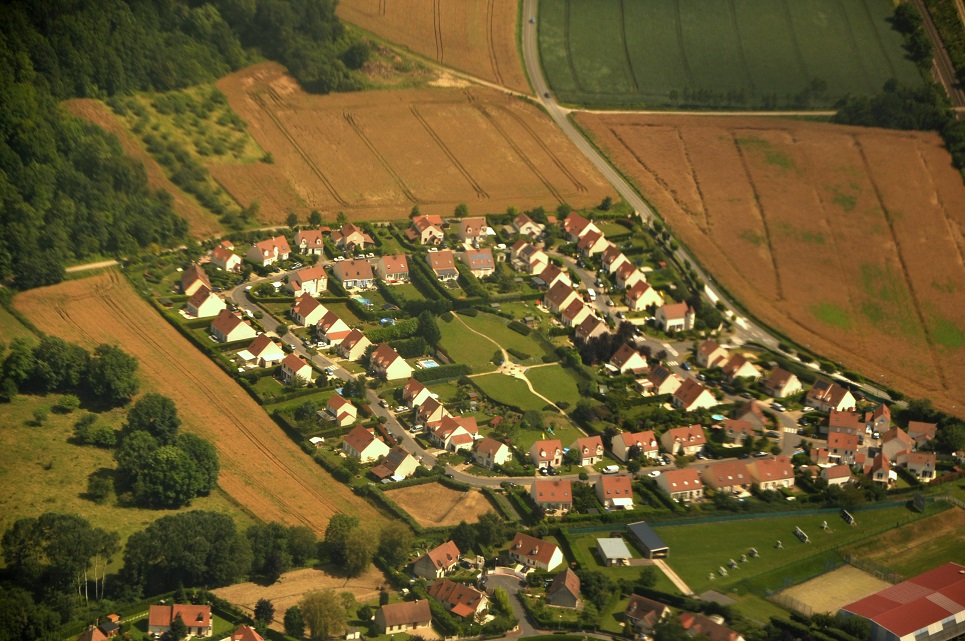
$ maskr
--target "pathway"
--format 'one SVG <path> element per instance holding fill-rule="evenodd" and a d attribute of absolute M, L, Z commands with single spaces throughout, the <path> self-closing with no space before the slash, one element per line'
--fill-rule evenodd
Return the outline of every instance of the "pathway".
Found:
<path fill-rule="evenodd" d="M 694 594 L 694 592 L 687 585 L 667 564 L 663 559 L 654 559 L 654 564 L 663 571 L 663 572 L 680 591 L 685 595 L 690 596 Z"/>
<path fill-rule="evenodd" d="M 68 267 L 65 270 L 66 273 L 71 273 L 89 270 L 111 267 L 120 264 L 118 260 L 112 260 L 107 260 Z"/>

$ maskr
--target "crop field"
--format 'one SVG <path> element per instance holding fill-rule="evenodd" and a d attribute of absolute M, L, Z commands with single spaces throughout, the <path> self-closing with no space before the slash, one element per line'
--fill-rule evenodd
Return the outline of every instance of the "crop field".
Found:
<path fill-rule="evenodd" d="M 329 220 L 342 210 L 353 220 L 405 218 L 416 203 L 423 213 L 450 214 L 458 203 L 467 203 L 472 213 L 503 211 L 508 207 L 546 206 L 565 201 L 576 207 L 596 205 L 611 190 L 599 174 L 542 112 L 528 102 L 488 89 L 435 89 L 361 92 L 322 96 L 305 94 L 278 64 L 259 64 L 222 79 L 218 84 L 261 148 L 272 154 L 277 171 L 265 180 L 265 189 L 288 190 L 280 184 L 279 173 L 309 208 L 319 210 Z M 226 189 L 248 206 L 258 190 L 239 184 L 246 181 L 245 165 L 219 174 Z"/>
<path fill-rule="evenodd" d="M 455 490 L 437 483 L 428 483 L 397 489 L 390 489 L 386 494 L 407 512 L 422 526 L 431 527 L 457 525 L 462 521 L 473 522 L 477 521 L 479 516 L 494 508 L 485 496 L 476 490 L 464 491 Z"/>
<path fill-rule="evenodd" d="M 862 373 L 871 380 L 915 396 L 929 398 L 948 411 L 965 397 L 965 259 L 965 188 L 937 134 L 753 118 L 579 114 L 576 118 L 717 281 L 757 318 L 817 353 Z"/>
<path fill-rule="evenodd" d="M 847 565 L 783 591 L 782 595 L 798 601 L 809 607 L 813 613 L 829 613 L 833 615 L 843 606 L 864 598 L 891 586 L 889 582 L 877 578 L 851 565 Z"/>
<path fill-rule="evenodd" d="M 285 437 L 260 406 L 210 360 L 205 357 L 143 300 L 116 270 L 87 279 L 77 280 L 26 292 L 15 297 L 15 305 L 44 331 L 90 347 L 102 342 L 114 343 L 138 358 L 142 388 L 169 396 L 176 404 L 186 429 L 209 439 L 217 448 L 221 465 L 219 486 L 232 500 L 259 519 L 308 526 L 321 535 L 331 515 L 341 510 L 374 524 L 383 521 L 376 509 L 353 495 L 349 489 L 334 480 L 292 441 Z"/>
<path fill-rule="evenodd" d="M 605 106 L 640 105 L 667 107 L 718 106 L 760 108 L 829 106 L 848 93 L 876 93 L 892 76 L 909 85 L 921 84 L 915 65 L 905 58 L 901 37 L 887 21 L 893 10 L 890 0 L 815 0 L 807 3 L 788 0 L 548 0 L 539 4 L 539 52 L 549 84 L 562 102 Z M 807 96 L 800 95 L 816 80 L 814 92 Z"/>
<path fill-rule="evenodd" d="M 517 48 L 516 39 L 518 0 L 462 0 L 458 2 L 439 0 L 342 0 L 338 5 L 336 13 L 342 19 L 371 32 L 384 39 L 403 46 L 426 58 L 468 73 L 484 80 L 528 94 L 530 90 Z"/>

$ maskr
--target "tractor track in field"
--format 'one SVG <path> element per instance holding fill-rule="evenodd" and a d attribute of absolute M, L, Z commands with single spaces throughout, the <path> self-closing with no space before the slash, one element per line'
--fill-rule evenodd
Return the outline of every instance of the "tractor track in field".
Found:
<path fill-rule="evenodd" d="M 567 177 L 572 183 L 579 193 L 586 193 L 588 190 L 569 169 L 534 131 L 530 125 L 522 118 L 507 107 L 498 105 L 494 107 L 510 117 L 521 126 L 550 158 L 553 162 Z"/>
<path fill-rule="evenodd" d="M 435 40 L 436 54 L 436 58 L 438 62 L 442 63 L 444 59 L 443 30 L 442 29 L 441 0 L 433 0 L 433 24 Z"/>
<path fill-rule="evenodd" d="M 403 192 L 407 199 L 414 203 L 422 203 L 409 188 L 405 183 L 401 176 L 395 171 L 384 156 L 364 132 L 362 128 L 351 113 L 345 112 L 343 116 L 345 120 L 356 135 L 370 151 L 383 168 L 392 178 Z"/>
<path fill-rule="evenodd" d="M 411 105 L 410 110 L 413 115 L 433 140 L 467 181 L 473 189 L 479 199 L 489 199 L 490 196 L 475 179 L 449 148 L 424 117 L 415 105 Z"/>
<path fill-rule="evenodd" d="M 628 79 L 632 85 L 634 93 L 638 93 L 640 88 L 633 67 L 627 43 L 625 16 L 625 0 L 620 0 L 619 5 L 619 29 L 620 41 L 626 66 Z"/>
<path fill-rule="evenodd" d="M 496 80 L 499 85 L 505 85 L 499 66 L 495 46 L 495 0 L 487 0 L 487 16 L 486 20 L 487 48 L 492 69 Z"/>
<path fill-rule="evenodd" d="M 579 92 L 585 93 L 585 89 L 579 79 L 573 59 L 570 41 L 570 27 L 571 15 L 570 2 L 564 2 L 564 17 L 563 21 L 564 29 L 564 33 L 565 53 L 568 66 L 575 85 Z"/>

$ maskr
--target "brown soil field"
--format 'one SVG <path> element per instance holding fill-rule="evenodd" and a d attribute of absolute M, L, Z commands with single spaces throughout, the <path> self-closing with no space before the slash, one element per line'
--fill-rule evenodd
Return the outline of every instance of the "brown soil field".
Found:
<path fill-rule="evenodd" d="M 160 166 L 122 124 L 107 106 L 95 99 L 71 99 L 61 104 L 71 114 L 99 126 L 106 131 L 116 136 L 127 155 L 144 166 L 149 186 L 153 189 L 167 191 L 172 197 L 174 211 L 189 223 L 189 234 L 195 239 L 204 239 L 221 234 L 223 230 L 217 218 L 203 209 L 193 198 L 186 194 L 169 180 Z"/>
<path fill-rule="evenodd" d="M 461 0 L 457 2 L 441 0 L 341 0 L 336 12 L 339 17 L 391 42 L 401 45 L 426 58 L 468 73 L 484 80 L 528 94 L 530 89 L 517 48 L 516 35 L 518 0 Z"/>
<path fill-rule="evenodd" d="M 937 134 L 749 117 L 671 116 L 581 113 L 575 119 L 634 184 L 716 280 L 756 317 L 809 349 L 875 381 L 915 396 L 931 398 L 940 408 L 960 413 L 965 391 L 965 260 L 965 188 Z"/>
<path fill-rule="evenodd" d="M 334 589 L 337 593 L 350 592 L 360 604 L 369 601 L 377 600 L 381 589 L 387 582 L 384 574 L 372 564 L 361 576 L 349 578 L 338 574 L 337 568 L 329 567 L 306 568 L 284 573 L 277 582 L 268 586 L 247 582 L 213 590 L 214 594 L 252 613 L 258 600 L 264 598 L 273 602 L 276 614 L 274 623 L 271 627 L 281 630 L 284 613 L 290 607 L 297 604 L 305 593 L 314 590 Z"/>
<path fill-rule="evenodd" d="M 29 291 L 15 297 L 15 305 L 44 331 L 90 347 L 103 342 L 115 344 L 138 358 L 142 388 L 164 394 L 175 401 L 185 429 L 211 440 L 217 449 L 221 466 L 219 486 L 230 498 L 259 519 L 309 527 L 321 536 L 331 515 L 339 511 L 351 514 L 366 522 L 380 523 L 385 517 L 333 478 L 281 432 L 260 406 L 229 377 L 168 324 L 148 303 L 141 299 L 119 272 L 112 270 L 93 277 Z"/>
<path fill-rule="evenodd" d="M 473 522 L 477 521 L 479 516 L 494 508 L 483 494 L 475 490 L 464 492 L 448 488 L 437 483 L 430 483 L 391 490 L 387 493 L 389 497 L 404 509 L 422 526 L 431 527 L 457 525 L 462 521 Z"/>
<path fill-rule="evenodd" d="M 307 219 L 310 210 L 280 170 L 274 165 L 259 163 L 249 163 L 240 165 L 216 165 L 208 166 L 209 173 L 230 195 L 234 200 L 247 206 L 256 200 L 259 205 L 258 219 L 265 221 L 284 221 L 288 214 L 292 212 L 296 213 L 301 221 Z"/>
<path fill-rule="evenodd" d="M 278 64 L 259 64 L 222 79 L 218 84 L 261 147 L 273 155 L 275 166 L 310 209 L 318 209 L 329 219 L 342 210 L 353 220 L 405 218 L 416 203 L 423 213 L 451 214 L 456 204 L 467 203 L 472 213 L 502 212 L 511 205 L 522 209 L 565 202 L 577 207 L 596 206 L 612 189 L 546 116 L 529 102 L 489 89 L 446 88 L 360 92 L 322 96 L 306 94 Z M 242 189 L 230 183 L 277 183 L 277 177 L 246 176 L 247 164 L 233 169 L 226 188 L 243 198 Z M 262 211 L 265 222 L 283 222 L 284 216 L 273 221 Z"/>
<path fill-rule="evenodd" d="M 815 613 L 829 613 L 833 615 L 843 606 L 871 595 L 893 585 L 850 565 L 844 565 L 842 567 L 783 591 L 780 595 L 796 600 L 811 608 L 811 612 L 803 612 L 808 615 Z"/>

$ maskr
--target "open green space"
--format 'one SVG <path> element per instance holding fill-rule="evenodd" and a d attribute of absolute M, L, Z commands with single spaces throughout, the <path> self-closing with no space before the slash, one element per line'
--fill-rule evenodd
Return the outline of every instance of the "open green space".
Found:
<path fill-rule="evenodd" d="M 448 322 L 440 321 L 438 325 L 442 335 L 441 344 L 452 359 L 456 362 L 468 365 L 477 373 L 495 370 L 496 366 L 491 362 L 494 355 L 497 350 L 497 346 L 470 331 L 466 325 L 454 318 Z"/>
<path fill-rule="evenodd" d="M 36 336 L 5 308 L 0 305 L 0 339 L 6 343 L 16 338 L 22 338 L 30 340 L 32 342 L 36 342 Z"/>
<path fill-rule="evenodd" d="M 537 392 L 557 403 L 565 402 L 574 407 L 580 397 L 575 373 L 558 364 L 550 365 L 531 368 L 526 370 L 525 374 Z"/>
<path fill-rule="evenodd" d="M 547 405 L 545 401 L 531 393 L 524 381 L 504 374 L 494 373 L 483 376 L 473 377 L 473 382 L 488 396 L 496 402 L 518 408 L 524 412 L 529 410 L 540 411 Z"/>
<path fill-rule="evenodd" d="M 463 321 L 473 329 L 494 341 L 507 350 L 514 350 L 529 355 L 530 358 L 520 361 L 523 364 L 535 364 L 541 362 L 541 359 L 547 352 L 533 334 L 525 336 L 509 328 L 506 320 L 498 316 L 485 313 L 481 313 L 474 317 L 460 316 Z M 473 334 L 476 340 L 483 340 L 480 336 Z M 493 344 L 493 349 L 497 348 Z"/>
<path fill-rule="evenodd" d="M 539 52 L 549 84 L 562 102 L 604 106 L 637 105 L 669 107 L 805 108 L 829 107 L 847 94 L 876 94 L 891 77 L 914 87 L 922 81 L 913 63 L 905 57 L 900 34 L 889 26 L 893 5 L 887 0 L 812 0 L 806 3 L 789 0 L 581 0 L 547 0 L 539 4 Z"/>

